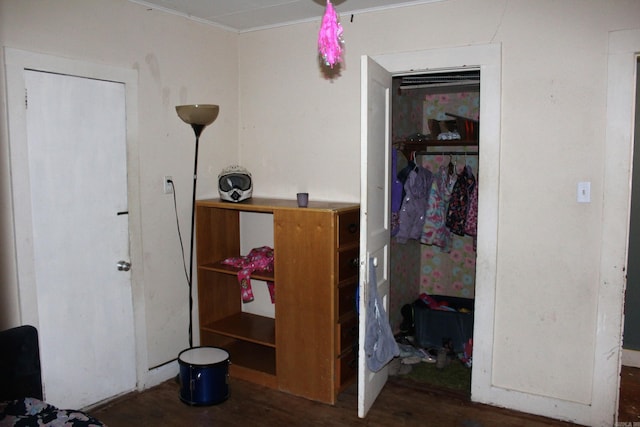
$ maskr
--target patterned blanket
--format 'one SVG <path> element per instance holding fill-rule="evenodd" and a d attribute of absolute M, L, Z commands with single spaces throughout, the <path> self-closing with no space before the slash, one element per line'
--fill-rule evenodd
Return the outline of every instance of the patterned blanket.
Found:
<path fill-rule="evenodd" d="M 104 424 L 83 412 L 75 410 L 62 410 L 35 398 L 25 398 L 19 400 L 0 402 L 0 427 L 30 427 L 34 426 L 59 427 L 73 426 L 74 427 L 94 427 L 105 426 Z"/>

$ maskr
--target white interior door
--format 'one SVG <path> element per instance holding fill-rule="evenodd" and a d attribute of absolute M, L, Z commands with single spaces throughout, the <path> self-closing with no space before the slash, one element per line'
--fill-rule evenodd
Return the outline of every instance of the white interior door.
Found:
<path fill-rule="evenodd" d="M 30 197 L 33 238 L 34 278 L 36 286 L 42 372 L 45 397 L 49 403 L 65 408 L 80 408 L 136 388 L 136 370 L 133 309 L 130 273 L 116 266 L 119 261 L 129 262 L 127 184 L 125 86 L 121 83 L 36 71 L 24 70 L 26 97 L 26 122 L 29 192 L 19 197 Z"/>
<path fill-rule="evenodd" d="M 392 75 L 369 57 L 363 55 L 361 66 L 361 236 L 360 244 L 359 327 L 358 392 L 358 416 L 364 418 L 388 379 L 388 367 L 374 373 L 367 368 L 364 346 L 368 302 L 370 297 L 368 290 L 369 276 L 369 258 L 373 258 L 376 265 L 377 292 L 384 304 L 385 313 L 388 313 L 389 293 L 390 202 L 390 173 L 391 169 L 390 156 L 391 109 L 390 96 Z"/>

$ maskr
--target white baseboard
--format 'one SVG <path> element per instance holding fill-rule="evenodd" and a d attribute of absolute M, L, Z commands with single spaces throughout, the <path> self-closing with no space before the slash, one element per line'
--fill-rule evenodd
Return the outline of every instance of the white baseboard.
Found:
<path fill-rule="evenodd" d="M 176 359 L 158 367 L 152 369 L 148 371 L 143 379 L 138 384 L 137 390 L 138 392 L 155 386 L 177 376 L 179 372 L 179 365 Z M 137 391 L 135 390 L 131 390 L 95 403 L 82 408 L 83 411 L 89 411 L 94 409 L 128 394 Z"/>
<path fill-rule="evenodd" d="M 145 389 L 153 387 L 172 378 L 177 376 L 179 372 L 179 366 L 177 360 L 175 360 L 150 370 L 147 372 L 142 389 Z"/>
<path fill-rule="evenodd" d="M 640 351 L 631 350 L 623 349 L 622 352 L 622 365 L 627 366 L 640 368 Z"/>

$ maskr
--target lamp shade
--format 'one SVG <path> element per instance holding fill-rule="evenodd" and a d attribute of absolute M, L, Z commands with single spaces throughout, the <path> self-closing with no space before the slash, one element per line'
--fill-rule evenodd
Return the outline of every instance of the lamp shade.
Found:
<path fill-rule="evenodd" d="M 211 104 L 194 104 L 192 105 L 181 105 L 175 107 L 178 115 L 184 122 L 193 125 L 206 126 L 214 122 L 218 115 L 220 106 Z"/>

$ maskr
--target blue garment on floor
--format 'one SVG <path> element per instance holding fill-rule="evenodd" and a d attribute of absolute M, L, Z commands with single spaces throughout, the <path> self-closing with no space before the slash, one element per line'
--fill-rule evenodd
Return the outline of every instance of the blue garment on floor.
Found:
<path fill-rule="evenodd" d="M 382 301 L 377 291 L 377 282 L 375 268 L 372 257 L 369 260 L 369 273 L 368 291 L 369 295 L 366 318 L 366 327 L 364 348 L 367 365 L 370 371 L 377 372 L 395 357 L 399 356 L 400 351 L 391 329 Z"/>

